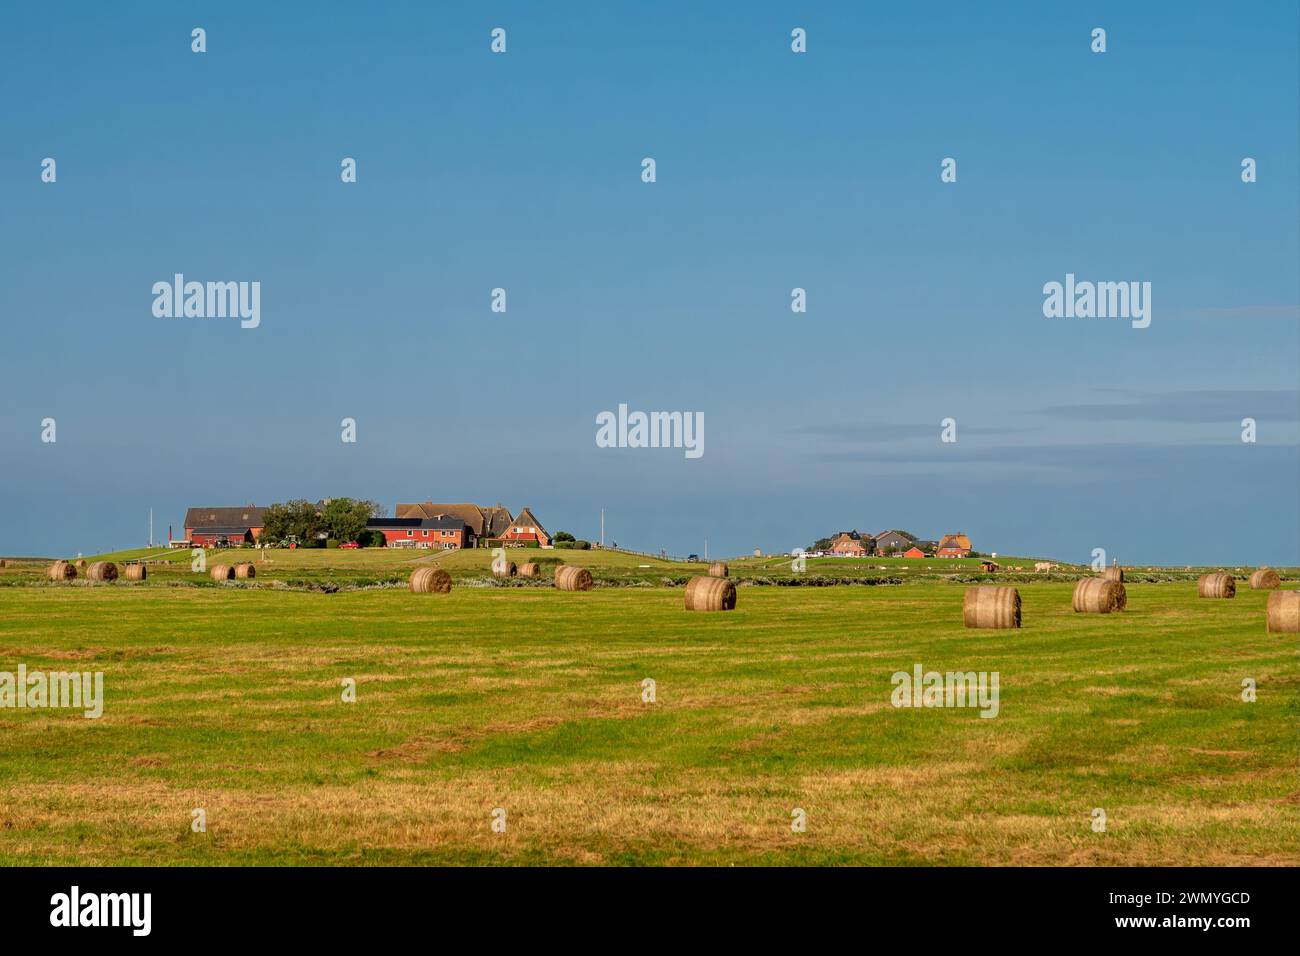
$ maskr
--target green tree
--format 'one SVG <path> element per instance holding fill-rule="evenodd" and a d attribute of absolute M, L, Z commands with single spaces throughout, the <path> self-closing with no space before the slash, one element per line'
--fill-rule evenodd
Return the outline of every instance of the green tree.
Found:
<path fill-rule="evenodd" d="M 329 538 L 345 542 L 358 540 L 366 528 L 367 521 L 378 514 L 380 507 L 373 502 L 346 498 L 332 498 L 325 507 L 321 515 L 321 523 Z"/>
<path fill-rule="evenodd" d="M 566 531 L 558 531 L 555 535 L 553 539 L 554 542 L 576 541 L 575 536 Z"/>
<path fill-rule="evenodd" d="M 264 511 L 264 526 L 261 539 L 264 543 L 273 544 L 295 541 L 301 544 L 313 544 L 318 534 L 324 529 L 324 524 L 315 504 L 303 499 L 295 499 L 287 502 L 273 504 Z"/>
<path fill-rule="evenodd" d="M 269 505 L 264 511 L 264 527 L 259 539 L 262 543 L 271 544 L 277 544 L 288 539 L 292 533 L 293 516 L 287 505 L 280 503 Z"/>

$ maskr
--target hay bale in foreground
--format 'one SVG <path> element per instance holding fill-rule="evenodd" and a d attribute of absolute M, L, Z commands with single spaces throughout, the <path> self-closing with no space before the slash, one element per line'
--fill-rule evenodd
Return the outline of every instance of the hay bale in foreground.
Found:
<path fill-rule="evenodd" d="M 1124 609 L 1126 605 L 1126 595 L 1124 586 L 1116 580 L 1101 578 L 1087 578 L 1077 582 L 1072 598 L 1073 611 L 1080 613 L 1110 613 Z"/>
<path fill-rule="evenodd" d="M 729 570 L 728 566 L 725 562 L 715 561 L 710 564 L 707 572 L 709 577 L 720 578 L 725 578 L 729 576 Z"/>
<path fill-rule="evenodd" d="M 736 603 L 736 586 L 729 578 L 717 576 L 697 576 L 690 579 L 685 590 L 685 609 L 689 611 L 723 611 L 734 610 Z"/>
<path fill-rule="evenodd" d="M 569 565 L 561 565 L 556 570 L 554 580 L 554 586 L 559 589 L 567 591 L 590 591 L 593 585 L 592 575 L 588 569 Z"/>
<path fill-rule="evenodd" d="M 54 581 L 62 581 L 75 579 L 77 575 L 77 570 L 74 564 L 70 562 L 61 560 L 53 563 L 48 570 L 48 577 Z"/>
<path fill-rule="evenodd" d="M 966 590 L 963 601 L 963 622 L 967 628 L 1019 628 L 1021 624 L 1021 599 L 1017 589 L 1012 587 L 983 585 L 970 587 Z"/>
<path fill-rule="evenodd" d="M 256 569 L 254 564 L 250 563 L 239 563 L 234 566 L 235 577 L 241 579 L 248 579 L 255 578 L 256 574 Z"/>
<path fill-rule="evenodd" d="M 221 581 L 233 579 L 235 575 L 235 570 L 232 565 L 222 564 L 218 564 L 211 567 L 210 572 L 211 578 L 216 581 Z"/>
<path fill-rule="evenodd" d="M 147 573 L 145 565 L 140 563 L 125 564 L 123 577 L 127 580 L 141 581 L 146 579 Z"/>
<path fill-rule="evenodd" d="M 432 567 L 421 567 L 412 572 L 408 584 L 410 591 L 414 593 L 449 593 L 452 586 L 452 581 L 448 572 L 440 568 Z"/>
<path fill-rule="evenodd" d="M 518 572 L 516 564 L 511 561 L 502 559 L 500 560 L 494 560 L 492 564 L 492 572 L 495 577 L 502 578 L 515 577 Z"/>
<path fill-rule="evenodd" d="M 1300 591 L 1278 591 L 1268 596 L 1266 610 L 1267 632 L 1272 633 L 1300 633 Z"/>
<path fill-rule="evenodd" d="M 1105 568 L 1100 579 L 1122 583 L 1124 580 L 1124 574 L 1123 569 L 1116 564 Z"/>
<path fill-rule="evenodd" d="M 1261 567 L 1251 574 L 1249 580 L 1250 589 L 1277 589 L 1282 581 L 1276 571 L 1266 567 Z"/>
<path fill-rule="evenodd" d="M 115 581 L 118 577 L 118 571 L 117 566 L 112 562 L 101 561 L 90 564 L 86 572 L 86 576 L 90 581 L 109 582 Z"/>
<path fill-rule="evenodd" d="M 524 578 L 536 578 L 540 577 L 540 565 L 536 562 L 525 562 L 518 567 L 518 576 Z"/>
<path fill-rule="evenodd" d="M 1198 596 L 1204 598 L 1235 598 L 1235 579 L 1231 575 L 1224 573 L 1209 573 L 1201 576 L 1198 580 Z"/>

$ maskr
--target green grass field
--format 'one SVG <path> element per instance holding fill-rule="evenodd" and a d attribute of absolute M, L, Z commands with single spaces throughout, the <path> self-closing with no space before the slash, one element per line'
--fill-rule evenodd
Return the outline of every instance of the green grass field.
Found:
<path fill-rule="evenodd" d="M 1296 724 L 1300 714 L 1296 636 L 1264 633 L 1264 593 L 1242 588 L 1234 601 L 1199 600 L 1188 581 L 1129 585 L 1129 610 L 1110 617 L 1072 614 L 1069 581 L 1020 582 L 1025 626 L 1019 631 L 965 630 L 961 625 L 962 584 L 926 575 L 892 587 L 741 587 L 735 613 L 693 615 L 682 610 L 682 590 L 652 583 L 683 566 L 606 553 L 547 553 L 594 566 L 602 583 L 638 583 L 570 595 L 544 587 L 490 587 L 485 552 L 439 557 L 459 581 L 450 595 L 414 595 L 399 587 L 364 586 L 328 594 L 284 582 L 322 580 L 372 584 L 430 557 L 398 552 L 275 552 L 253 585 L 216 585 L 187 569 L 151 567 L 147 583 L 48 585 L 36 565 L 0 569 L 0 667 L 104 672 L 106 703 L 98 721 L 68 711 L 0 709 L 0 863 L 155 864 L 1292 864 L 1300 863 Z M 972 709 L 894 709 L 890 676 L 920 663 L 926 670 L 999 671 L 1000 714 L 987 720 Z M 192 809 L 206 810 L 207 833 L 191 831 Z M 792 809 L 806 810 L 807 832 L 791 831 Z M 356 703 L 340 699 L 344 678 L 356 680 Z M 642 702 L 643 678 L 656 681 L 656 702 Z M 493 809 L 506 810 L 506 832 L 492 832 Z M 1257 682 L 1257 701 L 1241 700 L 1244 678 Z M 1092 831 L 1093 808 L 1106 811 L 1106 832 Z"/>

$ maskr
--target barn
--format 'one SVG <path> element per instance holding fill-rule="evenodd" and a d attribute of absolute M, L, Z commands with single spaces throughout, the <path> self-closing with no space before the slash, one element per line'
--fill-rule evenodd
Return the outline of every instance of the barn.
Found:
<path fill-rule="evenodd" d="M 264 507 L 252 505 L 242 506 L 192 507 L 187 510 L 184 523 L 187 539 L 193 547 L 214 547 L 237 546 L 255 543 L 264 529 Z"/>

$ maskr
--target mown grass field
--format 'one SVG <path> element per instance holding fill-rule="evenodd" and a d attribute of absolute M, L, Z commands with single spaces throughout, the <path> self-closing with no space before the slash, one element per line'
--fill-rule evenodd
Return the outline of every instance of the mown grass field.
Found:
<path fill-rule="evenodd" d="M 679 587 L 609 587 L 575 595 L 542 588 L 457 587 L 448 595 L 413 595 L 398 587 L 325 592 L 284 588 L 261 576 L 255 586 L 178 586 L 163 573 L 142 584 L 73 586 L 36 583 L 25 568 L 8 568 L 0 592 L 0 668 L 103 671 L 106 709 L 97 721 L 66 711 L 0 709 L 0 863 L 169 864 L 1300 864 L 1297 639 L 1264 633 L 1264 592 L 1241 591 L 1233 601 L 1198 600 L 1190 583 L 1130 584 L 1128 612 L 1111 616 L 1074 615 L 1066 582 L 1021 583 L 1025 625 L 1020 631 L 974 631 L 961 627 L 962 585 L 928 578 L 891 587 L 742 587 L 735 613 L 687 614 Z M 975 709 L 896 709 L 890 705 L 893 672 L 926 669 L 1000 672 L 1000 714 L 983 720 Z M 207 833 L 191 832 L 191 810 L 206 809 Z M 301 557 L 335 573 L 341 556 Z M 791 810 L 807 812 L 807 831 L 791 832 Z M 356 679 L 356 703 L 340 699 L 344 678 Z M 494 808 L 506 809 L 506 833 L 491 830 Z M 1255 703 L 1240 699 L 1245 677 L 1258 684 Z M 1093 808 L 1106 812 L 1106 832 L 1091 830 Z M 646 677 L 656 681 L 656 703 L 641 700 Z"/>

